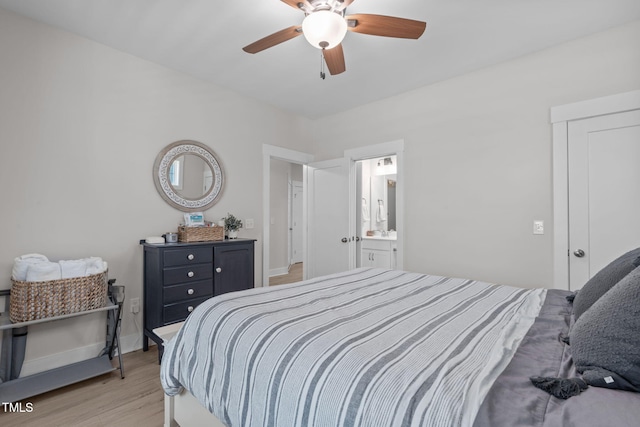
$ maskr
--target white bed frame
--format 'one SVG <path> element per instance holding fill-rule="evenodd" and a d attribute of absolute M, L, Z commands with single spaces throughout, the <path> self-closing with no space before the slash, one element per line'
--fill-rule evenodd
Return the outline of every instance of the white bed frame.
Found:
<path fill-rule="evenodd" d="M 164 395 L 164 427 L 225 427 L 225 425 L 216 417 L 203 407 L 193 395 L 185 390 L 175 396 Z M 152 330 L 165 342 L 171 339 L 179 330 L 183 323 L 181 322 Z"/>
<path fill-rule="evenodd" d="M 199 403 L 197 399 L 191 394 L 184 390 L 176 396 L 169 396 L 165 394 L 165 398 L 164 427 L 225 427 L 225 425 Z"/>

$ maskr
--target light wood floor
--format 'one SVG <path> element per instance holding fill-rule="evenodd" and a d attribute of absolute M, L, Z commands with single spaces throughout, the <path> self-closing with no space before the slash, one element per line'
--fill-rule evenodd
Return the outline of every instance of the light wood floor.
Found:
<path fill-rule="evenodd" d="M 164 396 L 159 377 L 160 366 L 157 361 L 157 349 L 152 346 L 148 352 L 137 351 L 123 355 L 125 371 L 125 378 L 121 379 L 118 371 L 88 380 L 21 401 L 22 407 L 26 407 L 26 402 L 31 402 L 34 410 L 29 413 L 6 413 L 0 405 L 0 427 L 50 427 L 54 426 L 75 427 L 79 426 L 96 427 L 146 427 L 163 426 Z M 114 358 L 114 367 L 118 359 Z"/>
<path fill-rule="evenodd" d="M 284 275 L 270 277 L 269 282 L 269 286 L 291 283 L 301 281 L 303 276 L 303 263 L 297 263 L 292 265 L 290 269 L 288 274 Z"/>

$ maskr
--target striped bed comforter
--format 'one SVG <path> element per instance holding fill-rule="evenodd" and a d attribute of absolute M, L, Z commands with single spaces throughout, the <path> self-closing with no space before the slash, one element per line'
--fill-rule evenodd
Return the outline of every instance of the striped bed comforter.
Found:
<path fill-rule="evenodd" d="M 482 401 L 495 379 L 505 367 L 537 315 L 545 297 L 544 289 L 522 289 L 473 281 L 390 270 L 364 268 L 277 287 L 256 289 L 217 296 L 198 306 L 175 337 L 166 345 L 161 368 L 161 381 L 166 394 L 173 395 L 185 388 L 228 427 L 269 426 L 448 426 L 471 425 Z"/>

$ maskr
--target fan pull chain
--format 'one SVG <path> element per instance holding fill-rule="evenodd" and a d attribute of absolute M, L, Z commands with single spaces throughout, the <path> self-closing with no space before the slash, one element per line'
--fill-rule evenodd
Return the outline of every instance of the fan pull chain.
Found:
<path fill-rule="evenodd" d="M 325 80 L 326 75 L 324 71 L 324 59 L 323 54 L 324 48 L 321 52 L 320 58 L 321 60 L 321 68 L 320 75 L 321 79 Z"/>

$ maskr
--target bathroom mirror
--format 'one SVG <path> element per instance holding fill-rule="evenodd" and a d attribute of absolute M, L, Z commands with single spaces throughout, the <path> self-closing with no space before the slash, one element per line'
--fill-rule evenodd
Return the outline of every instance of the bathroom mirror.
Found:
<path fill-rule="evenodd" d="M 208 147 L 200 142 L 188 140 L 182 140 L 170 144 L 161 151 L 156 158 L 153 169 L 154 182 L 157 190 L 163 199 L 172 206 L 184 212 L 203 211 L 214 205 L 221 196 L 224 184 L 224 175 L 221 163 L 213 151 Z"/>

